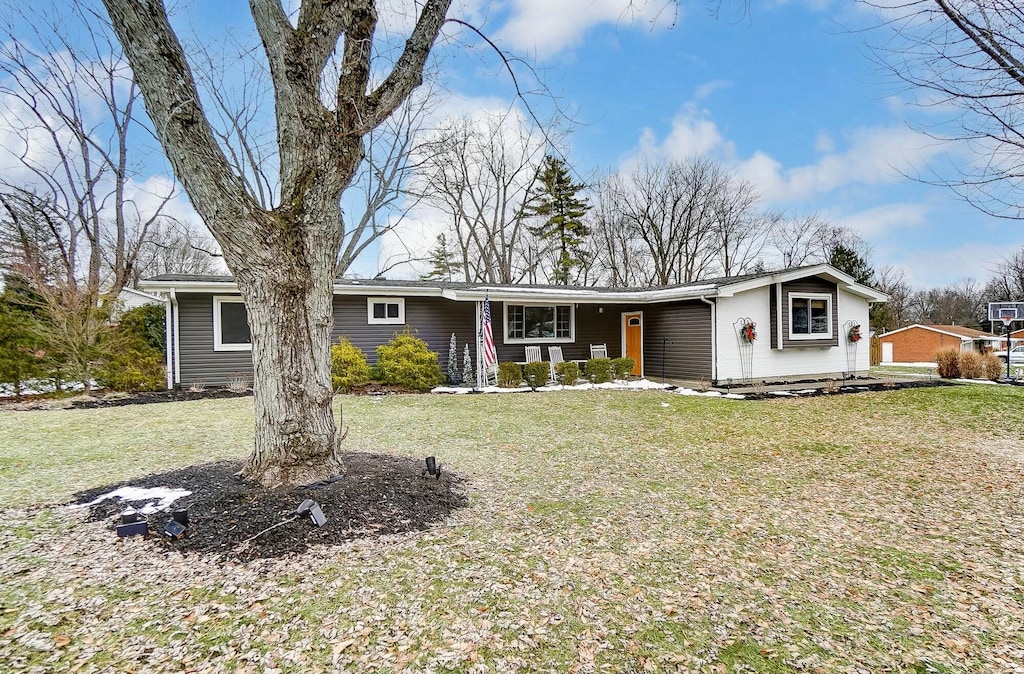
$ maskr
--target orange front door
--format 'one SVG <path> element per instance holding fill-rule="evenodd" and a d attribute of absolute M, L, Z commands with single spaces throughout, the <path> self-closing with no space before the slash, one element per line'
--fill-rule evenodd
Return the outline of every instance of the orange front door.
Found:
<path fill-rule="evenodd" d="M 635 363 L 632 374 L 636 376 L 643 376 L 643 329 L 642 312 L 623 314 L 623 328 L 625 357 L 632 358 Z"/>

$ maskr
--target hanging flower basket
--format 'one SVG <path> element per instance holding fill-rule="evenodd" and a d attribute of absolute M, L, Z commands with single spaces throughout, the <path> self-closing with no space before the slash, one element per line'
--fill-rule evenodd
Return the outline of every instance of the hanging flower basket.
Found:
<path fill-rule="evenodd" d="M 848 334 L 848 338 L 850 342 L 855 343 L 859 342 L 862 338 L 861 330 L 861 326 L 858 324 L 854 324 L 849 330 Z"/>
<path fill-rule="evenodd" d="M 757 336 L 756 331 L 756 325 L 752 320 L 743 324 L 740 329 L 741 339 L 747 343 L 753 343 L 756 339 Z"/>

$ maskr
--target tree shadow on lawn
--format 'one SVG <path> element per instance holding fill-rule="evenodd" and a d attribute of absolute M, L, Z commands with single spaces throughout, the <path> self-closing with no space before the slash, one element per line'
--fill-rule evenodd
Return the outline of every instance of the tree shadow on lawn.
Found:
<path fill-rule="evenodd" d="M 242 461 L 224 461 L 192 466 L 75 493 L 72 504 L 85 504 L 122 486 L 191 490 L 192 494 L 174 502 L 172 510 L 187 509 L 189 523 L 184 536 L 175 540 L 163 534 L 171 515 L 165 511 L 147 516 L 151 541 L 165 550 L 216 555 L 245 561 L 301 553 L 313 545 L 333 545 L 356 539 L 423 530 L 468 503 L 461 486 L 463 482 L 458 476 L 444 472 L 439 480 L 422 477 L 423 460 L 379 454 L 349 452 L 342 455 L 346 473 L 330 481 L 300 487 L 270 490 L 238 477 Z M 89 507 L 88 521 L 109 521 L 109 535 L 113 538 L 127 502 L 109 498 Z M 327 521 L 323 526 L 315 526 L 308 515 L 292 518 L 300 503 L 309 498 L 321 506 Z M 132 504 L 137 508 L 153 498 Z"/>

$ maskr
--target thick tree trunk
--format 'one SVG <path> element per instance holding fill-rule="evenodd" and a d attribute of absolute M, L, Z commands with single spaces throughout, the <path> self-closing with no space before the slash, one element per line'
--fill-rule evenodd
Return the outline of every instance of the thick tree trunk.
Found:
<path fill-rule="evenodd" d="M 255 442 L 243 475 L 268 487 L 305 484 L 342 473 L 338 432 L 333 420 L 330 363 L 335 242 L 340 240 L 342 225 L 337 203 L 343 181 L 358 165 L 362 147 L 355 143 L 337 154 L 349 158 L 341 172 L 328 178 L 309 171 L 304 191 L 291 202 L 291 209 L 261 214 L 249 245 L 239 250 L 237 243 L 225 245 L 225 254 L 234 273 L 247 308 L 252 338 L 252 355 L 254 368 Z"/>
<path fill-rule="evenodd" d="M 341 473 L 343 469 L 339 456 L 339 441 L 331 406 L 332 396 L 329 353 L 331 324 L 332 280 L 329 274 L 305 274 L 306 279 L 295 276 L 298 265 L 281 265 L 290 269 L 287 277 L 272 269 L 253 274 L 243 285 L 252 333 L 252 354 L 254 367 L 255 443 L 243 475 L 268 487 L 308 483 Z"/>

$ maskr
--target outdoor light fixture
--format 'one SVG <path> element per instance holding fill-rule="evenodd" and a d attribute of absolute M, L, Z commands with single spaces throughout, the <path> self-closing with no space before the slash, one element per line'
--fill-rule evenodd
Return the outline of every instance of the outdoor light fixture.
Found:
<path fill-rule="evenodd" d="M 590 374 L 590 378 L 592 386 L 596 386 L 596 375 L 592 374 L 591 376 Z"/>
<path fill-rule="evenodd" d="M 139 515 L 137 511 L 133 508 L 129 508 L 121 513 L 121 524 L 131 524 L 135 523 L 139 521 Z"/>
<path fill-rule="evenodd" d="M 189 525 L 189 518 L 187 509 L 181 509 L 172 511 L 172 517 L 173 521 L 177 522 L 186 527 L 190 526 Z"/>
<path fill-rule="evenodd" d="M 136 521 L 129 523 L 121 524 L 116 527 L 116 533 L 119 538 L 124 538 L 137 535 L 148 536 L 148 524 L 144 521 Z"/>
<path fill-rule="evenodd" d="M 174 519 L 170 519 L 167 523 L 164 531 L 164 535 L 174 540 L 182 538 L 186 530 L 186 526 L 180 522 Z"/>
<path fill-rule="evenodd" d="M 326 523 L 327 520 L 320 506 L 315 502 L 308 498 L 300 503 L 294 514 L 297 517 L 308 515 L 313 523 L 319 527 Z"/>
<path fill-rule="evenodd" d="M 528 377 L 529 385 L 532 391 L 536 391 L 536 385 L 535 381 L 536 379 L 535 375 L 531 374 Z"/>
<path fill-rule="evenodd" d="M 420 476 L 425 478 L 428 474 L 434 476 L 436 480 L 439 480 L 442 472 L 442 468 L 441 464 L 437 463 L 435 456 L 430 456 L 425 458 L 426 467 Z"/>
<path fill-rule="evenodd" d="M 726 385 L 727 391 L 730 390 L 733 382 L 733 379 L 730 377 L 726 379 Z"/>

